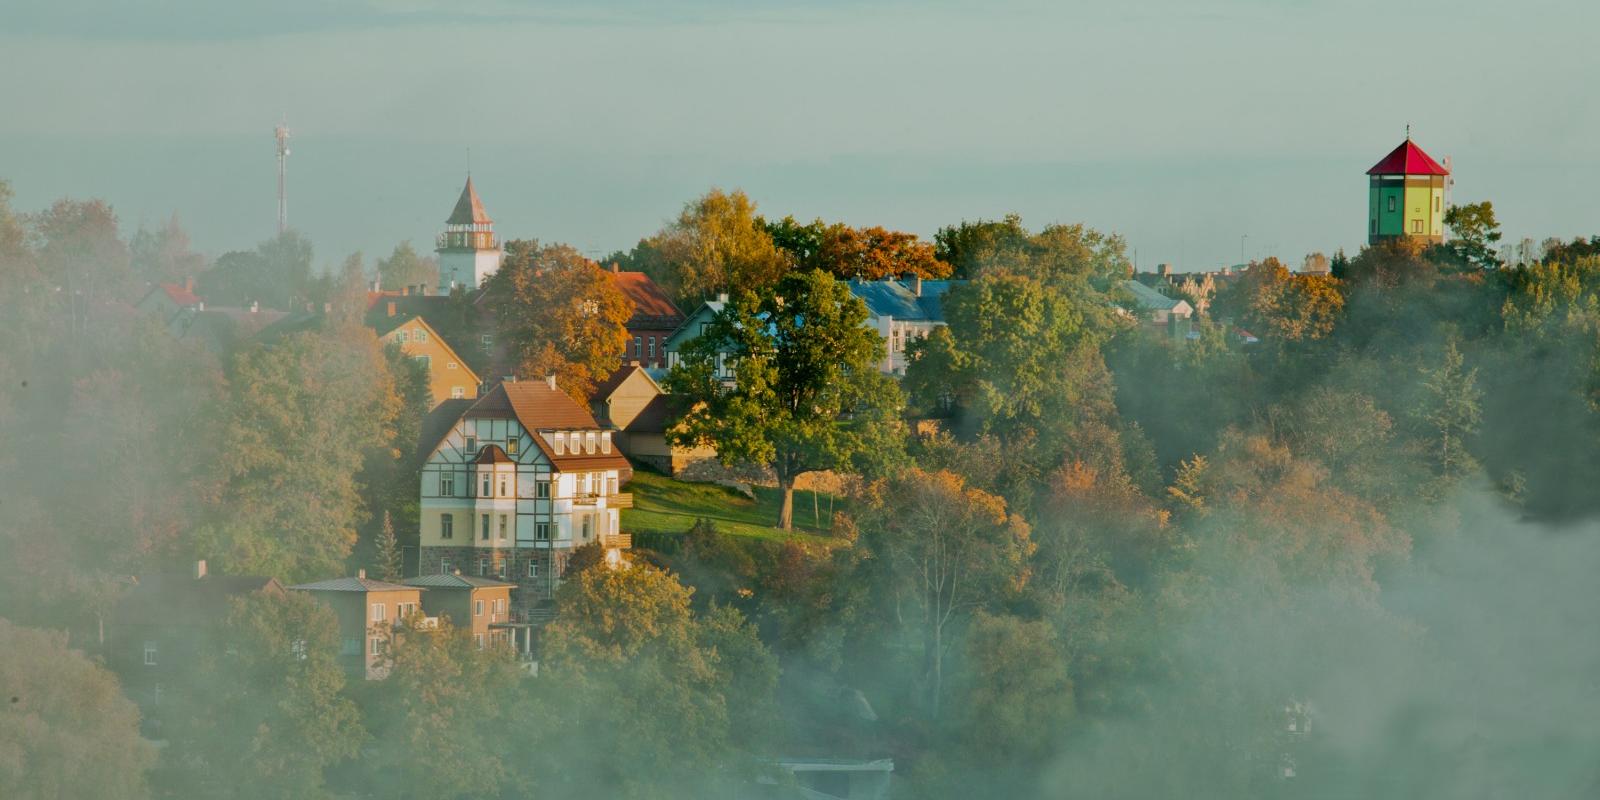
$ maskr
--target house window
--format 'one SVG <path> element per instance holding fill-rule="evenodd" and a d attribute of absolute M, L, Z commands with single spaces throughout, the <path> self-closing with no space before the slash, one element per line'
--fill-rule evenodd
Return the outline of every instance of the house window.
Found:
<path fill-rule="evenodd" d="M 507 539 L 507 532 L 508 528 L 507 519 L 507 515 L 500 513 L 498 521 L 498 537 L 501 541 Z"/>
<path fill-rule="evenodd" d="M 488 559 L 485 557 L 479 557 L 477 564 L 479 577 L 487 576 L 488 572 Z"/>
<path fill-rule="evenodd" d="M 587 541 L 591 538 L 592 522 L 592 518 L 587 516 L 583 517 L 582 532 L 583 541 Z"/>
<path fill-rule="evenodd" d="M 613 495 L 618 494 L 618 477 L 613 476 L 608 479 L 608 494 Z"/>
<path fill-rule="evenodd" d="M 414 357 L 414 360 L 420 363 L 424 369 L 429 369 L 431 362 L 429 355 L 419 355 Z"/>
<path fill-rule="evenodd" d="M 492 349 L 493 339 L 492 334 L 483 334 L 480 338 L 480 348 L 486 352 Z"/>
<path fill-rule="evenodd" d="M 545 522 L 536 523 L 536 538 L 540 540 L 550 540 L 550 524 Z"/>
<path fill-rule="evenodd" d="M 384 639 L 381 637 L 371 637 L 369 641 L 369 651 L 370 655 L 377 656 L 382 654 L 383 645 Z"/>
<path fill-rule="evenodd" d="M 463 399 L 465 395 L 465 389 L 461 386 L 453 386 L 451 390 L 451 399 Z"/>
<path fill-rule="evenodd" d="M 307 644 L 304 639 L 296 639 L 291 642 L 291 657 L 298 661 L 304 661 L 308 658 Z"/>
<path fill-rule="evenodd" d="M 1412 233 L 1420 234 L 1424 232 L 1424 221 L 1420 219 L 1414 219 L 1412 222 Z"/>
<path fill-rule="evenodd" d="M 507 476 L 500 476 L 498 488 L 499 496 L 504 497 L 508 496 L 507 487 Z"/>
<path fill-rule="evenodd" d="M 484 638 L 483 634 L 474 634 L 474 642 L 476 647 L 480 650 L 484 649 Z"/>
<path fill-rule="evenodd" d="M 482 616 L 484 611 L 484 601 L 480 599 L 475 601 L 474 602 L 474 616 Z"/>
<path fill-rule="evenodd" d="M 494 602 L 494 613 L 497 615 L 503 615 L 505 612 L 506 600 L 503 598 L 497 598 Z"/>
<path fill-rule="evenodd" d="M 554 435 L 554 448 L 556 455 L 563 455 L 566 447 L 566 433 L 558 431 Z"/>
<path fill-rule="evenodd" d="M 450 559 L 441 559 L 440 566 L 440 574 L 452 574 L 452 569 Z"/>
<path fill-rule="evenodd" d="M 417 603 L 396 603 L 396 617 L 397 621 L 404 620 L 416 611 Z"/>
<path fill-rule="evenodd" d="M 492 497 L 491 486 L 491 474 L 482 474 L 480 497 Z"/>
<path fill-rule="evenodd" d="M 527 566 L 528 568 L 527 573 L 529 578 L 539 578 L 539 566 L 537 561 L 530 560 Z"/>
<path fill-rule="evenodd" d="M 513 456 L 518 453 L 520 441 L 519 438 L 513 436 L 507 440 L 505 448 L 507 454 Z"/>
<path fill-rule="evenodd" d="M 428 335 L 425 329 L 417 329 L 414 334 L 415 341 L 420 342 L 424 342 L 428 341 Z"/>
<path fill-rule="evenodd" d="M 642 337 L 638 336 L 634 336 L 634 357 L 637 358 L 641 357 L 643 352 Z"/>
<path fill-rule="evenodd" d="M 153 641 L 145 641 L 143 645 L 143 663 L 147 666 L 153 666 L 157 665 L 157 643 Z"/>
<path fill-rule="evenodd" d="M 490 527 L 490 515 L 484 512 L 481 517 L 480 539 L 485 540 L 489 539 Z"/>
<path fill-rule="evenodd" d="M 371 605 L 370 617 L 372 622 L 382 622 L 386 620 L 386 606 L 380 603 Z"/>
<path fill-rule="evenodd" d="M 648 359 L 653 361 L 656 357 L 656 337 L 651 335 L 648 339 Z"/>
<path fill-rule="evenodd" d="M 476 455 L 478 449 L 476 436 L 466 436 L 466 453 L 469 455 Z"/>
<path fill-rule="evenodd" d="M 551 494 L 550 489 L 550 481 L 546 480 L 541 480 L 536 482 L 536 497 L 539 499 L 549 499 Z"/>
<path fill-rule="evenodd" d="M 454 361 L 449 361 L 446 368 L 449 370 L 454 370 L 458 369 L 458 364 Z"/>
<path fill-rule="evenodd" d="M 441 496 L 448 497 L 453 497 L 455 494 L 454 484 L 455 485 L 453 470 L 452 472 L 442 472 L 439 477 L 440 487 L 439 492 Z"/>
<path fill-rule="evenodd" d="M 1441 198 L 1438 196 L 1434 196 L 1434 211 L 1437 212 L 1440 210 L 1441 204 Z"/>
<path fill-rule="evenodd" d="M 408 334 L 406 330 L 401 330 L 395 333 L 395 341 L 401 343 L 406 343 L 408 340 Z"/>
<path fill-rule="evenodd" d="M 442 539 L 453 539 L 453 514 L 449 513 L 443 513 L 440 518 L 440 535 Z"/>
<path fill-rule="evenodd" d="M 1397 198 L 1391 195 L 1387 199 L 1387 211 L 1392 213 L 1392 212 L 1396 211 Z"/>

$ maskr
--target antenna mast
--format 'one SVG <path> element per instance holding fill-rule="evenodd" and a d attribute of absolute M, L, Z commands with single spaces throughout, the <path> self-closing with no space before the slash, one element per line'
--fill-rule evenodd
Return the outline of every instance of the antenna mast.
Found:
<path fill-rule="evenodd" d="M 290 133 L 285 120 L 275 127 L 277 163 L 278 198 L 278 213 L 277 228 L 280 235 L 286 231 L 287 227 L 286 163 L 290 152 L 288 145 Z"/>

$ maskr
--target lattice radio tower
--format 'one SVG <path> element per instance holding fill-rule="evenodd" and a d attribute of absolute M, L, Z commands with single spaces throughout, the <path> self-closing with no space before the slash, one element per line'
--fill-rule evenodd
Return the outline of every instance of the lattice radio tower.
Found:
<path fill-rule="evenodd" d="M 286 163 L 290 152 L 288 141 L 290 137 L 290 132 L 285 120 L 275 127 L 277 162 L 277 191 L 278 207 L 277 230 L 280 235 L 286 231 L 287 224 Z"/>

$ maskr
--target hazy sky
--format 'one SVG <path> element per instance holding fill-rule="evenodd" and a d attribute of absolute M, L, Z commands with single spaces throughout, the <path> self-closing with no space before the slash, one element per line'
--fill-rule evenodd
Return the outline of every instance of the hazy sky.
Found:
<path fill-rule="evenodd" d="M 1078 221 L 1126 235 L 1146 270 L 1162 260 L 1193 270 L 1238 261 L 1242 234 L 1250 257 L 1358 247 L 1365 237 L 1365 170 L 1401 140 L 1408 121 L 1425 150 L 1454 160 L 1457 202 L 1493 199 L 1509 238 L 1600 234 L 1600 52 L 1591 41 L 1600 13 L 1594 0 L 1312 2 L 1308 0 L 1172 0 L 1092 3 L 816 2 L 547 2 L 256 0 L 0 0 L 0 176 L 12 180 L 20 208 L 35 209 L 60 196 L 107 198 L 129 230 L 177 211 L 199 247 L 213 254 L 248 247 L 271 234 L 276 219 L 272 127 L 284 113 L 293 131 L 289 217 L 330 264 L 356 248 L 378 256 L 404 238 L 429 246 L 458 194 L 467 159 L 501 236 L 565 241 L 596 254 L 633 245 L 711 185 L 746 189 L 766 214 L 880 224 L 930 235 L 942 224 L 1019 212 L 1028 225 Z"/>

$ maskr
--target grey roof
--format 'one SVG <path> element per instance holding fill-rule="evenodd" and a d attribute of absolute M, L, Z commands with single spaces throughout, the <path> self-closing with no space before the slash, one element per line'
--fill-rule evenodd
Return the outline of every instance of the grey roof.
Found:
<path fill-rule="evenodd" d="M 515 583 L 484 577 L 467 576 L 456 574 L 433 574 L 406 579 L 403 583 L 407 586 L 414 587 L 458 588 L 478 588 L 515 587 Z"/>
<path fill-rule="evenodd" d="M 1180 300 L 1165 295 L 1153 288 L 1134 280 L 1123 280 L 1122 284 L 1133 296 L 1141 308 L 1148 310 L 1170 310 L 1178 305 Z"/>
<path fill-rule="evenodd" d="M 965 282 L 950 280 L 922 280 L 920 296 L 902 280 L 857 281 L 853 280 L 848 283 L 851 292 L 865 303 L 871 315 L 875 317 L 892 317 L 897 320 L 944 322 L 942 298 L 950 289 Z"/>
<path fill-rule="evenodd" d="M 338 591 L 361 592 L 384 591 L 401 591 L 415 589 L 419 587 L 403 585 L 357 576 L 337 578 L 287 587 L 294 590 L 315 591 Z"/>

